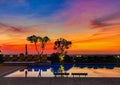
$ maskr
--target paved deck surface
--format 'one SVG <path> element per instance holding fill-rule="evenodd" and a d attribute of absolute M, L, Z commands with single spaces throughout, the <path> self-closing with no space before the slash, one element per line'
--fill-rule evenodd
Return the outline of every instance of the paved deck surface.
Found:
<path fill-rule="evenodd" d="M 4 76 L 5 75 L 18 70 L 18 69 L 25 68 L 25 66 L 18 66 L 20 67 L 16 66 L 4 66 L 0 64 L 0 78 Z"/>
<path fill-rule="evenodd" d="M 0 78 L 0 85 L 120 85 L 120 78 Z"/>

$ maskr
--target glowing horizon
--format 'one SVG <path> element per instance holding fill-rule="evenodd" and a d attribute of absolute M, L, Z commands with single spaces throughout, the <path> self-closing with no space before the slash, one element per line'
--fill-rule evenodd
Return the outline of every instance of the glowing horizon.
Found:
<path fill-rule="evenodd" d="M 9 0 L 11 1 L 6 0 L 2 0 L 1 2 L 0 0 L 0 37 L 1 35 L 0 42 L 0 48 L 4 54 L 15 54 L 24 53 L 25 49 L 25 44 L 28 44 L 28 49 L 29 53 L 36 53 L 34 47 L 31 43 L 26 40 L 27 37 L 33 35 L 33 34 L 39 36 L 48 36 L 51 40 L 51 42 L 48 42 L 47 46 L 45 50 L 45 53 L 50 53 L 48 54 L 55 52 L 55 50 L 53 50 L 54 41 L 59 38 L 61 37 L 66 39 L 72 41 L 72 45 L 70 49 L 69 48 L 68 53 L 73 54 L 120 54 L 120 43 L 119 45 L 120 39 L 120 11 L 119 7 L 120 5 L 120 1 L 116 0 Z"/>

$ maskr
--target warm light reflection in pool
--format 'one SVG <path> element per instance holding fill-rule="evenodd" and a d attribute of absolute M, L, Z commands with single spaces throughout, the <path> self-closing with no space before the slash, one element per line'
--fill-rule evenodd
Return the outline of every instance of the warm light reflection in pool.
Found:
<path fill-rule="evenodd" d="M 70 73 L 69 77 L 72 77 L 71 73 L 75 73 L 73 72 L 80 73 L 84 73 L 82 72 L 88 73 L 88 76 L 86 77 L 120 77 L 120 68 L 116 67 L 113 69 L 101 68 L 97 69 L 91 68 L 84 67 L 86 68 L 73 67 L 72 68 L 68 69 L 70 70 L 64 71 Z M 20 72 L 22 71 L 17 71 L 6 76 L 4 77 L 25 77 L 25 69 L 24 71 Z M 41 71 L 41 77 L 54 77 L 53 72 L 51 72 L 51 68 L 50 68 L 48 69 L 46 70 L 48 71 Z M 38 71 L 34 71 L 32 68 L 32 71 L 28 71 L 28 73 L 27 77 L 39 77 L 39 74 L 40 70 Z"/>

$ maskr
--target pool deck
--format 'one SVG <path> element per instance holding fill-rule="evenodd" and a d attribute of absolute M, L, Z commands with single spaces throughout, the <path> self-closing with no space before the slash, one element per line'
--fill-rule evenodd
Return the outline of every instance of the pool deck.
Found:
<path fill-rule="evenodd" d="M 6 66 L 0 65 L 0 85 L 120 85 L 120 78 L 97 78 L 87 77 L 73 78 L 61 77 L 63 78 L 57 77 L 59 78 L 55 77 L 48 78 L 46 77 L 30 77 L 26 78 L 24 77 L 18 78 L 20 77 L 15 78 L 17 77 L 10 78 L 2 77 L 7 74 L 15 71 L 19 69 L 23 68 L 25 67 L 11 66 Z"/>
<path fill-rule="evenodd" d="M 120 85 L 120 78 L 0 78 L 0 85 Z"/>
<path fill-rule="evenodd" d="M 5 66 L 1 64 L 0 65 L 0 78 L 1 78 L 6 75 L 13 72 L 23 68 L 27 68 L 24 66 Z"/>

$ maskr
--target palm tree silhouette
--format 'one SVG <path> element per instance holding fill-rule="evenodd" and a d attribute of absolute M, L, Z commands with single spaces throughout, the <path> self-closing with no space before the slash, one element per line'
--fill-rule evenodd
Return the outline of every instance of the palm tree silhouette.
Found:
<path fill-rule="evenodd" d="M 65 56 L 67 52 L 67 51 L 64 50 L 69 49 L 70 45 L 71 47 L 72 42 L 67 40 L 63 38 L 60 38 L 58 39 L 54 42 L 54 49 L 58 51 L 59 55 L 60 62 L 62 65 L 62 61 L 63 61 Z"/>
<path fill-rule="evenodd" d="M 48 36 L 42 37 L 38 36 L 38 39 L 41 44 L 41 54 L 40 54 L 42 57 L 46 44 L 46 43 L 50 41 L 50 38 Z"/>
<path fill-rule="evenodd" d="M 67 40 L 63 38 L 61 38 L 57 39 L 54 43 L 54 49 L 58 51 L 60 53 L 66 52 L 64 51 L 67 49 L 69 49 L 70 45 L 71 47 L 72 42 Z"/>
<path fill-rule="evenodd" d="M 38 37 L 34 35 L 27 37 L 27 40 L 31 42 L 32 43 L 34 43 L 36 51 L 38 54 L 39 56 L 39 52 L 37 46 L 38 41 Z"/>

